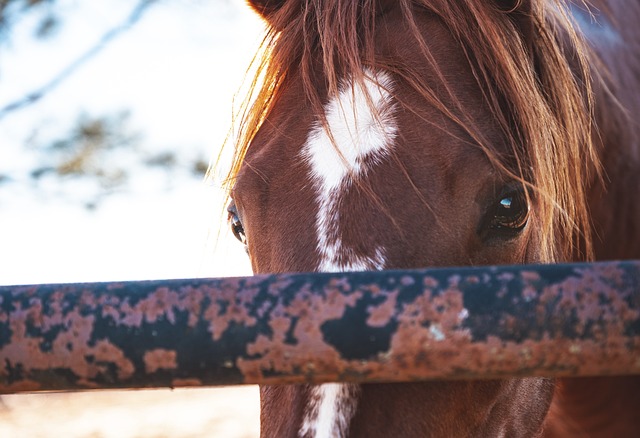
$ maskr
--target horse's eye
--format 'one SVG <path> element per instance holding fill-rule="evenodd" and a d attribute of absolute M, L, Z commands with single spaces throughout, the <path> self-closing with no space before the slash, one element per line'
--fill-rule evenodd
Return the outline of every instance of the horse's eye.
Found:
<path fill-rule="evenodd" d="M 232 215 L 229 219 L 231 230 L 234 236 L 242 243 L 246 245 L 247 241 L 244 229 L 242 224 L 240 220 L 237 215 Z"/>
<path fill-rule="evenodd" d="M 228 222 L 230 227 L 233 234 L 242 244 L 247 245 L 247 240 L 245 232 L 241 221 L 238 214 L 237 209 L 233 203 L 227 208 L 228 214 Z"/>
<path fill-rule="evenodd" d="M 490 221 L 490 228 L 494 230 L 519 231 L 523 229 L 527 223 L 529 215 L 529 207 L 526 195 L 521 191 L 513 191 L 501 197 L 501 198 L 492 210 L 492 217 Z"/>

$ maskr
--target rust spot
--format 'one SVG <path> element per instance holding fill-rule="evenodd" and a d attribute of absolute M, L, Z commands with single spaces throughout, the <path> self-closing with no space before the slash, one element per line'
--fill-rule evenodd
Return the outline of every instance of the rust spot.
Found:
<path fill-rule="evenodd" d="M 204 386 L 204 383 L 199 379 L 173 379 L 172 382 L 170 386 L 173 388 L 186 387 L 199 387 Z"/>
<path fill-rule="evenodd" d="M 177 352 L 172 350 L 156 349 L 145 352 L 143 357 L 146 373 L 153 373 L 161 369 L 173 369 L 177 368 Z"/>
<path fill-rule="evenodd" d="M 24 380 L 9 384 L 3 390 L 4 393 L 15 393 L 24 392 L 26 393 L 40 391 L 42 387 L 41 383 L 36 381 L 30 380 Z"/>
<path fill-rule="evenodd" d="M 385 299 L 382 303 L 375 307 L 368 307 L 369 318 L 367 320 L 367 324 L 372 327 L 382 327 L 388 324 L 394 315 L 397 302 L 398 291 L 394 291 L 385 293 Z"/>
<path fill-rule="evenodd" d="M 423 280 L 423 286 L 426 288 L 433 289 L 438 287 L 438 280 L 432 277 L 428 276 L 426 276 Z"/>
<path fill-rule="evenodd" d="M 250 315 L 250 305 L 255 296 L 260 290 L 255 287 L 250 287 L 239 289 L 238 279 L 232 279 L 230 283 L 225 283 L 220 290 L 208 290 L 206 295 L 215 297 L 204 313 L 204 319 L 209 322 L 209 330 L 212 334 L 213 340 L 219 340 L 232 322 L 249 326 L 254 326 L 257 322 L 256 318 Z"/>

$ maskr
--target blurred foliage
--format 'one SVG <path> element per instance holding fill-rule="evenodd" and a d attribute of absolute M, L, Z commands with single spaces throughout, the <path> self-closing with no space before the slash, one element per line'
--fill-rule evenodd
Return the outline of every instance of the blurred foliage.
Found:
<path fill-rule="evenodd" d="M 85 188 L 84 193 L 77 199 L 88 208 L 94 209 L 109 195 L 135 189 L 134 178 L 144 173 L 148 176 L 151 172 L 165 181 L 164 188 L 170 189 L 179 176 L 203 179 L 209 164 L 203 157 L 178 156 L 177 152 L 166 150 L 150 150 L 141 132 L 132 127 L 130 111 L 121 111 L 115 114 L 95 116 L 81 114 L 66 133 L 52 138 L 35 130 L 28 142 L 29 149 L 37 154 L 39 164 L 30 171 L 28 177 L 40 188 L 51 185 L 52 180 L 59 184 L 72 183 L 82 183 Z M 10 177 L 0 178 L 0 183 L 12 181 Z"/>
<path fill-rule="evenodd" d="M 95 57 L 113 41 L 131 29 L 143 18 L 150 7 L 160 2 L 160 0 L 137 0 L 128 17 L 119 24 L 106 31 L 96 43 L 56 74 L 52 75 L 43 85 L 26 94 L 21 98 L 0 106 L 0 121 L 10 114 L 16 111 L 32 105 L 37 102 L 71 77 L 73 73 Z M 4 25 L 0 27 L 0 32 L 10 36 L 12 26 L 17 20 L 11 18 L 28 16 L 39 5 L 48 5 L 52 8 L 57 0 L 40 0 L 32 1 L 12 0 L 14 5 L 22 5 L 22 8 L 16 6 L 18 13 L 11 13 L 13 8 L 8 3 L 3 9 L 3 19 Z M 40 23 L 34 32 L 35 36 L 51 36 L 53 30 L 59 28 L 60 21 L 50 8 L 48 15 L 40 16 Z"/>
<path fill-rule="evenodd" d="M 41 150 L 47 163 L 43 166 L 35 169 L 31 172 L 31 177 L 37 179 L 49 174 L 53 174 L 62 177 L 93 177 L 103 189 L 117 188 L 127 182 L 127 170 L 121 166 L 117 167 L 110 165 L 107 154 L 111 151 L 120 148 L 135 148 L 140 140 L 140 135 L 130 130 L 128 123 L 130 115 L 125 111 L 112 116 L 91 117 L 85 114 L 81 115 L 69 133 L 62 138 L 55 139 L 49 144 L 34 146 Z"/>
<path fill-rule="evenodd" d="M 59 29 L 61 22 L 61 17 L 57 12 L 55 8 L 57 0 L 0 0 L 0 42 L 5 42 L 10 39 L 13 29 L 24 19 L 30 14 L 37 13 L 39 22 L 35 32 L 34 37 L 39 38 L 46 38 L 51 36 Z"/>
<path fill-rule="evenodd" d="M 137 178 L 144 173 L 164 180 L 163 187 L 170 188 L 177 181 L 176 176 L 203 178 L 208 168 L 208 161 L 202 157 L 186 157 L 167 150 L 158 151 L 157 146 L 145 144 L 144 136 L 140 130 L 132 127 L 132 115 L 128 109 L 112 114 L 93 114 L 81 113 L 67 129 L 52 134 L 45 124 L 34 126 L 25 143 L 25 151 L 34 155 L 33 165 L 29 170 L 3 169 L 0 173 L 0 186 L 18 182 L 32 184 L 35 191 L 47 197 L 61 196 L 92 209 L 97 207 L 103 199 L 112 194 L 135 190 Z M 11 37 L 21 22 L 29 18 L 36 19 L 32 37 L 38 40 L 54 37 L 56 33 L 64 31 L 63 0 L 0 0 L 0 46 L 11 43 Z M 131 14 L 120 24 L 106 31 L 95 45 L 59 73 L 52 76 L 45 85 L 0 108 L 0 123 L 7 123 L 4 117 L 19 110 L 36 105 L 38 101 L 64 81 L 68 81 L 73 72 L 95 56 L 114 39 L 123 34 L 140 21 L 150 6 L 160 2 L 156 0 L 132 0 Z M 44 115 L 45 120 L 53 115 Z"/>

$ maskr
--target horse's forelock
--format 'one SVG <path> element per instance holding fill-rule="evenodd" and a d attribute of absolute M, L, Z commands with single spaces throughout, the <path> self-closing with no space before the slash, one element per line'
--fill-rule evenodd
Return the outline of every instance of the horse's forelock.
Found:
<path fill-rule="evenodd" d="M 541 252 L 548 261 L 576 258 L 577 253 L 588 258 L 591 248 L 585 191 L 590 169 L 598 168 L 591 138 L 591 107 L 585 49 L 564 13 L 562 1 L 549 0 L 553 4 L 546 8 L 534 0 L 512 3 L 517 7 L 506 13 L 503 2 L 454 2 L 435 0 L 383 2 L 374 0 L 290 0 L 269 15 L 270 29 L 264 41 L 262 52 L 254 60 L 263 83 L 252 82 L 251 98 L 245 102 L 233 167 L 228 180 L 231 186 L 252 139 L 278 97 L 281 85 L 294 72 L 303 84 L 305 94 L 315 114 L 323 116 L 322 106 L 326 96 L 339 94 L 342 77 L 364 84 L 367 67 L 386 69 L 412 87 L 470 135 L 496 167 L 513 178 L 523 181 L 536 201 L 538 226 L 543 227 Z M 383 13 L 393 2 L 398 5 L 415 41 L 417 57 L 420 53 L 429 63 L 429 46 L 418 30 L 418 4 L 440 18 L 462 46 L 486 101 L 512 150 L 508 151 L 516 163 L 507 163 L 504 152 L 496 149 L 454 98 L 454 109 L 446 106 L 435 89 L 455 89 L 455 84 L 448 84 L 442 74 L 440 84 L 427 84 L 417 72 L 387 64 L 376 56 L 375 29 L 385 19 Z"/>

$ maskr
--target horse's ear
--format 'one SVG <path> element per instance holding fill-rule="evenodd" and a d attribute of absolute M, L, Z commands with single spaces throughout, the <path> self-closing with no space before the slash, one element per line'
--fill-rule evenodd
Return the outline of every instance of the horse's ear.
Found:
<path fill-rule="evenodd" d="M 249 5 L 264 18 L 268 20 L 270 16 L 281 8 L 288 0 L 249 0 Z"/>

